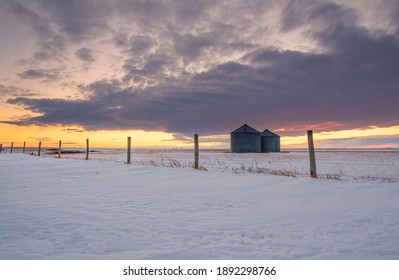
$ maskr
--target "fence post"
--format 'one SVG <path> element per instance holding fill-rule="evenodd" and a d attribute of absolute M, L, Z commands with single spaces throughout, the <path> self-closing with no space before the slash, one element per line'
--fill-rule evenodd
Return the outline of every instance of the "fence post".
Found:
<path fill-rule="evenodd" d="M 199 169 L 199 147 L 198 138 L 198 134 L 194 134 L 194 167 L 195 169 Z"/>
<path fill-rule="evenodd" d="M 86 139 L 86 160 L 90 159 L 89 158 L 89 139 Z"/>
<path fill-rule="evenodd" d="M 2 144 L 0 144 L 0 155 L 2 152 Z"/>
<path fill-rule="evenodd" d="M 127 140 L 127 164 L 131 164 L 131 137 L 128 137 Z"/>
<path fill-rule="evenodd" d="M 25 153 L 26 149 L 26 142 L 24 142 L 23 145 L 23 151 L 21 152 Z"/>
<path fill-rule="evenodd" d="M 38 150 L 38 155 L 40 158 L 41 152 L 41 146 L 42 142 L 40 140 Z"/>
<path fill-rule="evenodd" d="M 317 178 L 316 166 L 315 153 L 313 139 L 313 132 L 312 130 L 308 130 L 307 132 L 308 144 L 309 153 L 310 163 L 310 173 L 311 177 L 316 178 Z"/>
<path fill-rule="evenodd" d="M 58 153 L 58 158 L 62 157 L 61 156 L 61 140 L 59 140 Z"/>
<path fill-rule="evenodd" d="M 13 149 L 14 143 L 12 142 L 11 144 L 10 153 L 13 153 Z"/>

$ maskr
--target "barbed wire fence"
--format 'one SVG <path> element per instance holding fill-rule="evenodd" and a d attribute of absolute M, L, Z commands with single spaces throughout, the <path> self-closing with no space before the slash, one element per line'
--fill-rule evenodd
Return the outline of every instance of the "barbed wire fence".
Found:
<path fill-rule="evenodd" d="M 201 140 L 198 145 L 197 157 L 195 151 L 195 145 L 194 141 L 191 147 L 153 147 L 160 142 L 140 142 L 130 138 L 125 141 L 105 141 L 86 140 L 86 148 L 83 140 L 81 145 L 75 142 L 62 142 L 40 141 L 35 143 L 31 142 L 4 142 L 0 144 L 0 153 L 23 153 L 36 156 L 89 160 L 110 161 L 138 165 L 181 168 L 194 168 L 205 171 L 211 170 L 241 174 L 249 173 L 264 174 L 298 177 L 308 177 L 310 173 L 310 163 L 309 150 L 303 148 L 283 150 L 279 153 L 254 153 L 248 154 L 230 153 L 228 149 L 209 149 L 200 147 Z M 399 182 L 399 152 L 383 151 L 324 150 L 315 148 L 315 155 L 317 170 L 317 177 L 323 179 L 366 181 L 387 182 Z M 112 146 L 116 148 L 108 148 Z"/>

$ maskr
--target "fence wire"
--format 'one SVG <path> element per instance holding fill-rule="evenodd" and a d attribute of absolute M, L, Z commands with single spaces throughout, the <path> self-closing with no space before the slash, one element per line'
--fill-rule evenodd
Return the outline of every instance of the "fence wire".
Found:
<path fill-rule="evenodd" d="M 318 177 L 326 179 L 366 181 L 395 182 L 399 181 L 399 151 L 375 151 L 327 150 L 316 150 L 316 162 Z M 298 177 L 309 177 L 309 159 L 308 151 L 304 149 L 286 150 L 279 153 L 244 154 L 230 153 L 228 149 L 200 149 L 199 163 L 202 170 L 229 172 L 240 174 L 251 173 L 280 175 Z M 143 165 L 165 167 L 192 168 L 194 163 L 194 153 L 193 148 L 143 148 L 132 148 L 131 160 L 133 165 Z M 111 142 L 90 141 L 90 160 L 112 161 L 123 163 L 127 161 L 126 142 L 118 141 L 113 142 L 118 148 L 100 148 Z M 81 147 L 75 147 L 75 143 L 66 143 L 62 145 L 62 158 L 85 159 L 86 151 L 85 142 L 83 141 Z M 58 144 L 42 142 L 42 156 L 51 157 L 58 157 Z M 38 155 L 38 144 L 26 143 L 25 154 Z M 13 153 L 22 153 L 23 142 L 13 142 Z M 2 153 L 11 153 L 11 141 L 2 144 Z M 133 145 L 138 143 L 133 140 Z"/>

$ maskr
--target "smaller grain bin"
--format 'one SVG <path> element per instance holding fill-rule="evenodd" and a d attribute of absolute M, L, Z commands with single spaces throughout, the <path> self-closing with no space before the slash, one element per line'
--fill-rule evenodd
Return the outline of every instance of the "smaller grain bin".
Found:
<path fill-rule="evenodd" d="M 257 153 L 261 152 L 261 139 L 260 132 L 246 124 L 230 133 L 231 139 L 231 153 Z"/>
<path fill-rule="evenodd" d="M 261 151 L 262 153 L 275 152 L 280 152 L 280 136 L 266 129 L 265 131 L 264 131 L 260 134 L 261 138 Z"/>

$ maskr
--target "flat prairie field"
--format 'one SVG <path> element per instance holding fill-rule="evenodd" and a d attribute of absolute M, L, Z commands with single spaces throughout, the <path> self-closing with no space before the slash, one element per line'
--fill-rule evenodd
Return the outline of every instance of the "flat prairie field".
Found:
<path fill-rule="evenodd" d="M 316 152 L 316 162 L 318 177 L 324 179 L 390 182 L 399 181 L 399 150 L 321 150 Z M 277 153 L 231 153 L 226 150 L 200 150 L 199 158 L 199 164 L 202 170 L 209 170 L 238 173 L 252 173 L 300 177 L 309 177 L 309 155 L 307 150 L 296 150 Z M 194 163 L 193 150 L 155 149 L 134 149 L 131 156 L 132 164 L 184 168 L 192 168 Z M 126 162 L 126 151 L 122 149 L 94 149 L 94 152 L 90 153 L 90 159 L 105 161 Z M 85 159 L 85 154 L 82 149 L 79 153 L 69 153 L 61 156 L 67 158 Z"/>
<path fill-rule="evenodd" d="M 321 178 L 309 178 L 307 153 L 303 151 L 274 154 L 232 154 L 221 151 L 200 151 L 200 170 L 192 169 L 193 155 L 191 151 L 133 151 L 131 164 L 125 164 L 127 154 L 123 151 L 106 151 L 92 152 L 88 160 L 84 160 L 85 154 L 63 154 L 60 160 L 49 154 L 41 157 L 18 153 L 0 155 L 0 259 L 395 259 L 399 259 L 399 207 L 398 152 L 316 152 L 317 167 Z"/>

